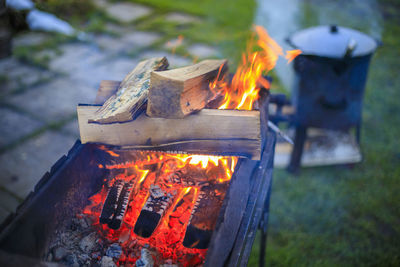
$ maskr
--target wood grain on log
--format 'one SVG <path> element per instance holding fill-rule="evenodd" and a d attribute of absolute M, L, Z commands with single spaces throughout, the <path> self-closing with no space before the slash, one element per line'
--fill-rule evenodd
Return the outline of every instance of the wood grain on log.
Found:
<path fill-rule="evenodd" d="M 99 104 L 103 105 L 112 95 L 116 93 L 121 83 L 121 81 L 103 80 L 100 83 L 100 84 L 95 100 L 94 104 Z"/>
<path fill-rule="evenodd" d="M 168 66 L 168 62 L 166 58 L 154 58 L 140 62 L 124 79 L 119 86 L 117 92 L 108 99 L 103 105 L 93 116 L 89 118 L 89 122 L 105 123 L 122 122 L 131 120 L 135 117 L 137 112 L 142 109 L 147 100 L 150 83 L 150 73 L 155 70 L 165 70 Z"/>
<path fill-rule="evenodd" d="M 229 155 L 240 155 L 252 158 L 257 160 L 260 158 L 261 146 L 260 123 L 260 116 L 259 111 L 221 110 L 204 109 L 197 113 L 189 115 L 184 119 L 175 119 L 153 118 L 148 117 L 143 113 L 135 120 L 124 123 L 104 124 L 98 124 L 88 123 L 88 119 L 93 116 L 98 107 L 94 106 L 81 106 L 78 106 L 78 117 L 80 133 L 82 143 L 92 142 L 141 149 L 168 151 L 175 150 L 185 151 L 189 153 L 193 153 Z"/>
<path fill-rule="evenodd" d="M 221 78 L 228 69 L 227 64 L 227 60 L 204 60 L 194 65 L 176 69 L 159 72 L 155 71 L 151 73 L 151 82 L 149 92 L 147 110 L 146 114 L 152 117 L 171 118 L 182 118 L 187 115 L 196 111 L 203 109 L 211 99 L 213 95 L 209 88 L 210 82 L 214 81 L 219 73 Z"/>

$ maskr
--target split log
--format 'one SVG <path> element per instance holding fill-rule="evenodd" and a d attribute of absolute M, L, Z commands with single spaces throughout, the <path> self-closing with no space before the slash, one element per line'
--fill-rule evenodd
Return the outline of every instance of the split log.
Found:
<path fill-rule="evenodd" d="M 256 160 L 260 159 L 261 145 L 260 122 L 260 115 L 259 111 L 226 110 L 220 110 L 204 109 L 197 113 L 189 115 L 184 119 L 175 119 L 153 118 L 148 117 L 143 113 L 135 120 L 124 123 L 104 124 L 100 124 L 88 123 L 88 119 L 92 117 L 96 111 L 98 107 L 94 106 L 87 106 L 80 105 L 78 108 L 78 115 L 80 134 L 82 143 L 94 142 L 123 147 L 124 148 L 166 151 L 184 151 L 188 153 L 201 154 L 232 155 L 249 157 Z"/>
<path fill-rule="evenodd" d="M 100 83 L 99 87 L 95 100 L 94 104 L 99 104 L 103 105 L 112 95 L 116 93 L 119 87 L 120 87 L 121 81 L 103 80 Z"/>
<path fill-rule="evenodd" d="M 161 219 L 166 211 L 172 203 L 174 196 L 173 194 L 164 192 L 158 185 L 151 185 L 150 192 L 149 196 L 146 201 L 135 224 L 134 231 L 137 235 L 147 238 L 151 236 L 154 231 L 157 227 Z"/>
<path fill-rule="evenodd" d="M 146 112 L 148 116 L 166 118 L 182 118 L 187 115 L 196 111 L 203 109 L 212 98 L 213 94 L 209 88 L 210 82 L 214 81 L 218 74 L 221 78 L 228 69 L 227 64 L 227 60 L 204 60 L 194 65 L 176 69 L 159 72 L 151 72 L 151 82 L 149 92 L 147 110 Z"/>
<path fill-rule="evenodd" d="M 216 223 L 229 183 L 225 183 L 221 184 L 214 184 L 201 187 L 200 192 L 193 209 L 189 223 L 187 227 L 183 243 L 184 247 L 203 249 L 207 248 L 212 236 Z"/>
<path fill-rule="evenodd" d="M 119 86 L 117 92 L 108 99 L 103 105 L 93 116 L 89 118 L 89 122 L 105 123 L 122 122 L 131 120 L 135 118 L 137 114 L 137 112 L 144 108 L 144 105 L 147 100 L 150 83 L 150 73 L 155 70 L 165 70 L 168 66 L 168 62 L 166 58 L 154 58 L 140 62 L 124 79 Z"/>
<path fill-rule="evenodd" d="M 111 222 L 118 205 L 118 200 L 119 198 L 124 185 L 124 182 L 121 180 L 116 180 L 112 186 L 109 190 L 106 198 L 104 202 L 100 217 L 99 219 L 100 223 L 105 224 Z"/>
<path fill-rule="evenodd" d="M 125 183 L 122 190 L 118 200 L 118 204 L 113 216 L 112 220 L 108 223 L 109 228 L 116 230 L 120 228 L 121 225 L 123 220 L 128 206 L 131 193 L 134 185 L 132 181 Z"/>

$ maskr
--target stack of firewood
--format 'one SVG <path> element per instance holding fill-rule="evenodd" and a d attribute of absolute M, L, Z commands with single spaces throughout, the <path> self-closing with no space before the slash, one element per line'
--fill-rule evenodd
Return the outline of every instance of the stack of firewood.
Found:
<path fill-rule="evenodd" d="M 82 143 L 93 142 L 132 148 L 171 151 L 184 151 L 190 153 L 229 155 L 242 155 L 258 160 L 260 156 L 260 117 L 258 111 L 221 110 L 215 109 L 205 109 L 208 103 L 217 97 L 209 87 L 210 83 L 225 76 L 228 69 L 227 60 L 205 60 L 193 65 L 175 69 L 167 70 L 168 62 L 165 57 L 149 59 L 141 62 L 126 76 L 122 82 L 102 81 L 97 98 L 102 105 L 98 106 L 82 105 L 78 106 L 78 115 L 81 138 Z"/>

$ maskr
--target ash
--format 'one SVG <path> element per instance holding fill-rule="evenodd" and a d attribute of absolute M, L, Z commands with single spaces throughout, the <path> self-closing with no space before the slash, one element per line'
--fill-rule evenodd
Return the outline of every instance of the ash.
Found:
<path fill-rule="evenodd" d="M 120 244 L 126 240 L 118 240 L 113 243 L 100 235 L 97 228 L 93 226 L 93 222 L 90 216 L 82 214 L 78 214 L 76 218 L 73 218 L 63 226 L 55 232 L 47 253 L 46 259 L 49 261 L 57 262 L 67 266 L 87 266 L 110 267 L 121 266 L 120 262 L 127 258 L 127 256 L 133 257 L 139 259 L 134 263 L 129 263 L 125 266 L 139 266 L 154 267 L 154 261 L 151 255 L 154 253 L 148 246 L 141 248 L 133 244 L 128 247 L 129 251 L 124 251 Z M 171 264 L 167 261 L 159 266 L 169 266 L 173 267 L 178 265 Z"/>
<path fill-rule="evenodd" d="M 121 246 L 121 243 L 125 243 L 128 239 L 123 235 L 115 242 L 111 242 L 105 237 L 101 236 L 98 229 L 93 226 L 93 220 L 97 219 L 84 214 L 78 214 L 76 218 L 73 218 L 63 226 L 55 232 L 47 253 L 46 260 L 56 262 L 68 266 L 85 266 L 108 267 L 124 266 L 120 263 L 126 261 L 126 266 L 149 267 L 157 266 L 154 262 L 153 256 L 156 252 L 151 250 L 149 246 L 142 247 L 136 244 L 134 239 L 124 250 Z M 163 267 L 179 267 L 175 264 L 169 259 L 158 265 Z M 127 262 L 127 258 L 137 258 L 136 262 Z"/>
<path fill-rule="evenodd" d="M 107 250 L 113 244 L 109 244 L 108 241 L 99 236 L 96 230 L 92 226 L 91 228 L 92 222 L 86 215 L 80 214 L 75 218 L 73 218 L 62 227 L 55 232 L 47 254 L 47 260 L 58 262 L 67 266 L 110 266 L 108 267 L 116 266 L 112 258 L 107 256 Z"/>

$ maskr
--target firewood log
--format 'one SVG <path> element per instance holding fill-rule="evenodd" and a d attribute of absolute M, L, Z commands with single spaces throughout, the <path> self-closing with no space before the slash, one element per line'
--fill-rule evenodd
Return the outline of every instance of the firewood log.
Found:
<path fill-rule="evenodd" d="M 188 153 L 199 154 L 240 155 L 259 160 L 261 149 L 260 118 L 260 111 L 228 110 L 216 110 L 204 109 L 197 113 L 189 115 L 183 119 L 151 118 L 142 113 L 136 120 L 124 123 L 105 124 L 89 123 L 87 121 L 95 112 L 98 107 L 94 106 L 84 106 L 80 105 L 77 110 L 80 134 L 82 143 L 92 142 L 131 148 L 164 151 L 184 151 Z"/>
<path fill-rule="evenodd" d="M 176 69 L 159 72 L 156 71 L 151 73 L 151 80 L 149 92 L 147 109 L 146 114 L 151 117 L 172 118 L 182 118 L 189 114 L 202 109 L 212 98 L 213 94 L 209 88 L 209 83 L 213 81 L 219 73 L 221 77 L 227 70 L 227 60 L 205 60 L 194 65 Z"/>
<path fill-rule="evenodd" d="M 89 119 L 89 122 L 105 123 L 122 122 L 133 120 L 137 115 L 138 111 L 142 109 L 147 100 L 150 82 L 150 73 L 155 70 L 165 70 L 168 66 L 168 62 L 166 58 L 154 58 L 140 62 L 124 79 L 121 83 L 116 93 L 112 95 L 94 115 L 94 116 Z"/>
<path fill-rule="evenodd" d="M 104 224 L 109 223 L 112 219 L 117 208 L 118 202 L 118 200 L 124 185 L 124 183 L 122 180 L 119 180 L 115 181 L 111 188 L 109 190 L 106 198 L 103 205 L 101 214 L 99 219 L 100 223 Z"/>
<path fill-rule="evenodd" d="M 108 226 L 112 229 L 116 230 L 120 228 L 128 206 L 130 197 L 133 187 L 133 182 L 131 181 L 125 183 L 122 190 L 118 200 L 118 204 L 113 216 L 112 221 L 108 222 Z"/>
<path fill-rule="evenodd" d="M 228 185 L 228 183 L 224 183 L 222 184 L 214 184 L 207 186 L 201 187 L 200 192 L 193 209 L 189 223 L 187 227 L 183 243 L 184 247 L 203 249 L 207 248 L 212 236 L 222 203 L 225 196 Z"/>
<path fill-rule="evenodd" d="M 136 234 L 145 238 L 150 237 L 158 225 L 161 219 L 168 208 L 172 203 L 173 199 L 175 195 L 172 193 L 167 193 L 162 190 L 158 185 L 151 185 L 150 192 L 149 196 L 145 203 L 135 224 L 134 231 Z"/>

